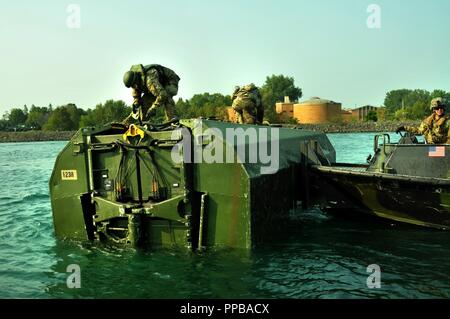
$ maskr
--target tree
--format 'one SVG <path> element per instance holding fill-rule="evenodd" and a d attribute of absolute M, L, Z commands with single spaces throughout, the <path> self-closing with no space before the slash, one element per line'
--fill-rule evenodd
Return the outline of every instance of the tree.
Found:
<path fill-rule="evenodd" d="M 443 90 L 435 89 L 437 90 L 432 91 L 430 95 L 430 100 L 438 97 L 442 97 L 447 106 L 448 105 L 450 104 L 450 92 L 446 92 Z"/>
<path fill-rule="evenodd" d="M 365 120 L 368 121 L 370 121 L 377 122 L 378 120 L 377 112 L 372 110 L 373 111 L 369 111 L 367 115 Z"/>
<path fill-rule="evenodd" d="M 179 117 L 184 118 L 207 117 L 215 117 L 224 119 L 226 116 L 226 107 L 230 107 L 232 103 L 230 95 L 223 95 L 219 93 L 209 94 L 211 93 L 204 93 L 202 94 L 195 94 L 191 99 L 184 101 L 183 99 L 179 99 L 176 104 L 176 111 Z"/>
<path fill-rule="evenodd" d="M 408 119 L 408 115 L 409 113 L 406 108 L 402 108 L 395 111 L 394 116 L 394 118 L 395 120 L 404 121 Z"/>
<path fill-rule="evenodd" d="M 44 126 L 43 129 L 46 131 L 68 131 L 73 130 L 74 124 L 71 119 L 71 115 L 65 107 L 57 107 L 50 116 L 47 122 Z"/>
<path fill-rule="evenodd" d="M 86 113 L 84 110 L 77 108 L 75 104 L 68 104 L 68 105 L 57 107 L 51 114 L 47 122 L 42 129 L 52 131 L 70 131 L 79 129 L 80 117 Z"/>
<path fill-rule="evenodd" d="M 386 114 L 386 108 L 384 107 L 378 107 L 377 110 L 377 121 L 380 122 L 380 121 L 382 122 L 386 120 L 387 119 Z"/>
<path fill-rule="evenodd" d="M 386 108 L 386 112 L 389 114 L 393 114 L 404 106 L 404 102 L 405 98 L 411 91 L 412 90 L 405 89 L 402 89 L 398 90 L 392 90 L 386 93 L 386 96 L 384 101 L 384 105 Z"/>
<path fill-rule="evenodd" d="M 38 107 L 34 105 L 33 104 L 28 114 L 27 119 L 25 123 L 27 127 L 35 129 L 42 129 L 42 128 L 45 124 L 49 118 L 51 113 L 48 108 L 44 107 Z"/>
<path fill-rule="evenodd" d="M 431 92 L 430 97 L 431 99 L 439 97 L 441 97 L 445 98 L 447 94 L 444 90 L 438 89 L 436 89 Z"/>
<path fill-rule="evenodd" d="M 180 118 L 193 118 L 195 117 L 195 113 L 191 106 L 189 102 L 189 100 L 184 100 L 181 98 L 179 98 L 175 105 L 175 110 L 176 112 Z"/>
<path fill-rule="evenodd" d="M 8 120 L 11 126 L 15 127 L 25 124 L 27 117 L 23 110 L 18 108 L 14 108 L 10 111 L 9 115 Z"/>
<path fill-rule="evenodd" d="M 273 75 L 267 77 L 265 82 L 261 89 L 262 100 L 265 111 L 265 117 L 269 122 L 276 121 L 277 117 L 276 118 L 275 103 L 283 101 L 285 96 L 289 96 L 290 100 L 296 102 L 302 95 L 302 89 L 295 86 L 293 77 L 289 77 L 282 75 Z"/>
<path fill-rule="evenodd" d="M 23 108 L 23 112 L 27 117 L 28 115 L 28 108 L 26 104 L 25 104 Z"/>
<path fill-rule="evenodd" d="M 9 127 L 9 122 L 7 120 L 1 119 L 0 122 L 0 131 L 6 131 Z"/>
<path fill-rule="evenodd" d="M 407 89 L 403 89 L 399 90 L 394 90 L 387 93 L 384 104 L 385 104 L 388 115 L 393 115 L 397 119 L 400 113 L 402 117 L 406 116 L 406 119 L 417 119 L 422 118 L 428 114 L 429 114 L 429 107 L 431 99 L 431 95 L 428 91 L 420 89 L 411 90 Z M 401 109 L 404 110 L 401 112 L 397 112 Z"/>
<path fill-rule="evenodd" d="M 72 122 L 72 129 L 70 130 L 76 130 L 80 127 L 79 125 L 81 117 L 82 116 L 86 114 L 86 111 L 83 110 L 77 107 L 75 104 L 71 103 L 64 106 L 69 114 L 70 114 L 71 124 Z"/>
<path fill-rule="evenodd" d="M 81 116 L 79 120 L 80 127 L 93 126 L 102 125 L 113 122 L 120 122 L 124 120 L 131 112 L 131 108 L 127 106 L 125 102 L 120 100 L 116 101 L 112 100 L 108 100 L 103 104 L 97 104 L 94 110 L 89 109 L 86 114 Z"/>
<path fill-rule="evenodd" d="M 426 116 L 430 114 L 428 101 L 424 102 L 424 101 L 417 100 L 412 106 L 407 108 L 408 115 L 408 119 L 422 119 Z"/>

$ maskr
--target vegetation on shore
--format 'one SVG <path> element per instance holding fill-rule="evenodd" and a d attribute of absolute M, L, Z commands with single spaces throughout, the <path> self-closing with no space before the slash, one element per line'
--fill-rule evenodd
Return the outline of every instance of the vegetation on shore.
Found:
<path fill-rule="evenodd" d="M 72 103 L 54 108 L 51 104 L 47 107 L 32 105 L 30 109 L 25 105 L 22 109 L 16 107 L 5 113 L 0 121 L 0 131 L 22 131 L 31 130 L 54 131 L 72 131 L 83 127 L 123 121 L 131 112 L 131 107 L 122 101 L 109 100 L 104 103 L 97 104 L 94 108 L 85 110 L 78 107 Z M 191 99 L 178 99 L 175 106 L 179 118 L 214 117 L 221 119 L 227 118 L 226 108 L 232 104 L 231 96 L 218 93 L 195 94 Z M 302 95 L 302 90 L 294 85 L 294 78 L 282 75 L 267 76 L 265 83 L 260 89 L 265 109 L 266 119 L 270 122 L 278 122 L 278 118 L 275 112 L 275 103 L 282 100 L 286 96 L 290 96 L 292 101 L 297 101 Z M 164 112 L 163 108 L 158 108 L 156 114 L 151 120 L 155 123 L 160 123 L 164 121 Z M 285 122 L 292 122 L 291 119 Z"/>

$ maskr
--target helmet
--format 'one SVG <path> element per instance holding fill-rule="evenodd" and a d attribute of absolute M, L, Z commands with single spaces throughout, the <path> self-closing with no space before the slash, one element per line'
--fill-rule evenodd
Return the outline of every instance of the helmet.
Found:
<path fill-rule="evenodd" d="M 127 71 L 124 75 L 123 79 L 124 85 L 128 88 L 129 88 L 136 82 L 136 78 L 137 76 L 136 72 L 132 71 Z"/>
<path fill-rule="evenodd" d="M 430 106 L 430 110 L 432 110 L 437 107 L 441 107 L 445 108 L 446 106 L 444 102 L 442 97 L 440 97 L 432 99 Z"/>

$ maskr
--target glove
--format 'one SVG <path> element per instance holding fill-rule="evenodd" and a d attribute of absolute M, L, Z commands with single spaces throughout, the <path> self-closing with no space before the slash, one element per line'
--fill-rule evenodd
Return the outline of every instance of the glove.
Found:
<path fill-rule="evenodd" d="M 405 131 L 405 127 L 403 126 L 401 126 L 396 129 L 396 133 L 398 134 L 402 131 Z"/>

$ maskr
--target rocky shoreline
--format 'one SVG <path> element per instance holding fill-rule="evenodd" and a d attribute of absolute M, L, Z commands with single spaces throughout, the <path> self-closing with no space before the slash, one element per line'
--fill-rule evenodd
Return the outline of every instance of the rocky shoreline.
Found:
<path fill-rule="evenodd" d="M 0 132 L 0 143 L 28 142 L 49 141 L 68 141 L 77 131 L 63 131 L 59 132 L 53 131 L 25 131 L 23 132 Z"/>
<path fill-rule="evenodd" d="M 316 131 L 322 131 L 326 133 L 348 133 L 371 132 L 393 132 L 401 125 L 418 126 L 421 121 L 414 121 L 412 122 L 366 122 L 344 123 L 311 124 L 283 125 L 285 127 L 295 127 L 301 129 Z M 47 141 L 68 141 L 77 131 L 63 131 L 59 132 L 53 131 L 27 131 L 25 132 L 0 132 L 0 143 L 28 142 Z"/>
<path fill-rule="evenodd" d="M 307 130 L 318 131 L 322 131 L 326 133 L 349 133 L 372 132 L 395 132 L 399 126 L 420 126 L 420 121 L 399 122 L 395 121 L 390 122 L 366 122 L 344 123 L 337 123 L 315 124 L 282 125 L 289 127 L 294 127 Z"/>

